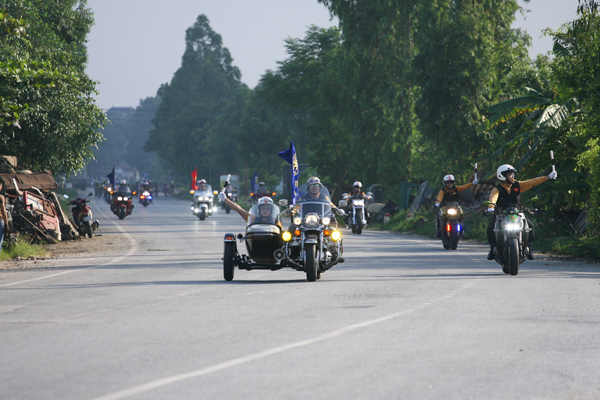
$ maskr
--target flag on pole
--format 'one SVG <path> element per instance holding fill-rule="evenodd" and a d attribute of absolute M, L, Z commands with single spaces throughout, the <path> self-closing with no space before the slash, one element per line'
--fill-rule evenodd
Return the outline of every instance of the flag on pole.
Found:
<path fill-rule="evenodd" d="M 294 142 L 292 141 L 288 150 L 279 153 L 278 155 L 288 162 L 292 167 L 292 191 L 291 195 L 292 203 L 294 206 L 299 197 L 299 167 Z"/>
<path fill-rule="evenodd" d="M 197 178 L 197 166 L 195 170 L 191 172 L 191 176 L 192 180 L 191 187 L 192 190 L 197 190 L 197 184 L 196 186 Z"/>
<path fill-rule="evenodd" d="M 255 194 L 257 193 L 259 189 L 259 185 L 258 176 L 256 170 L 254 170 L 253 181 L 252 179 L 253 189 L 253 193 Z"/>
<path fill-rule="evenodd" d="M 108 180 L 109 179 L 110 184 L 114 190 L 115 186 L 115 170 L 114 165 L 112 171 L 112 172 L 107 175 Z"/>

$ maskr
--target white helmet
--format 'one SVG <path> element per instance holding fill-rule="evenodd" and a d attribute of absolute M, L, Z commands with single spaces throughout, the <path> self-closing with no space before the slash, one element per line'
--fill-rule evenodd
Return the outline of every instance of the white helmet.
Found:
<path fill-rule="evenodd" d="M 362 183 L 360 181 L 356 181 L 355 183 L 354 181 L 353 187 L 363 188 L 362 187 Z"/>
<path fill-rule="evenodd" d="M 320 187 L 322 187 L 322 185 L 320 179 L 317 177 L 309 177 L 306 183 L 307 188 L 308 187 L 314 185 L 316 185 Z"/>
<path fill-rule="evenodd" d="M 272 205 L 274 204 L 272 199 L 270 197 L 266 196 L 262 197 L 258 200 L 259 207 L 261 205 Z"/>
<path fill-rule="evenodd" d="M 444 185 L 446 182 L 450 182 L 454 183 L 455 181 L 455 177 L 453 175 L 449 174 L 447 175 L 445 175 L 443 179 Z"/>
<path fill-rule="evenodd" d="M 120 184 L 125 185 L 126 185 L 126 181 L 125 180 L 121 180 Z"/>
<path fill-rule="evenodd" d="M 513 166 L 508 164 L 505 164 L 498 167 L 497 171 L 497 175 L 496 175 L 499 180 L 503 181 L 507 180 L 506 175 L 511 172 L 516 173 L 517 171 Z"/>

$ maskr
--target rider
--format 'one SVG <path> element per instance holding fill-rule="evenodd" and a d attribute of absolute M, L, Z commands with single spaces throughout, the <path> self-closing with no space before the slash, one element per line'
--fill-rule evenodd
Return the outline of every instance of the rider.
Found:
<path fill-rule="evenodd" d="M 246 221 L 251 217 L 250 224 L 259 223 L 275 224 L 282 228 L 281 222 L 272 215 L 275 206 L 272 199 L 266 196 L 259 199 L 257 203 L 259 211 L 259 215 L 254 215 L 244 209 L 236 203 L 228 199 L 224 192 L 220 192 L 218 196 L 219 200 L 224 203 L 232 209 L 239 213 L 242 218 Z"/>
<path fill-rule="evenodd" d="M 197 181 L 197 190 L 204 191 L 208 190 L 207 189 L 207 183 L 205 179 L 202 179 Z"/>
<path fill-rule="evenodd" d="M 516 205 L 520 204 L 520 194 L 535 186 L 540 184 L 548 180 L 557 178 L 557 172 L 553 171 L 549 175 L 535 178 L 525 181 L 518 181 L 514 180 L 516 171 L 514 167 L 508 164 L 505 164 L 498 167 L 496 176 L 501 182 L 494 188 L 490 194 L 489 199 L 490 205 L 486 212 L 494 213 L 496 206 L 505 208 L 511 205 Z M 494 249 L 496 246 L 496 236 L 494 231 L 496 220 L 495 214 L 488 225 L 487 234 L 488 241 L 490 245 L 490 251 L 488 255 L 488 260 L 494 260 Z M 533 231 L 533 225 L 530 220 L 526 218 L 528 226 L 531 228 L 527 236 L 527 245 L 529 249 L 527 256 L 528 260 L 533 260 L 532 248 L 534 236 Z"/>
<path fill-rule="evenodd" d="M 474 179 L 473 182 L 462 185 L 457 187 L 455 184 L 455 178 L 453 174 L 448 174 L 443 177 L 443 187 L 438 194 L 436 202 L 434 207 L 439 207 L 444 205 L 450 202 L 458 202 L 459 198 L 458 194 L 465 190 L 469 189 L 478 183 L 478 179 Z M 442 225 L 440 219 L 440 214 L 438 213 L 436 221 L 436 238 L 441 238 L 442 236 L 441 229 Z"/>
<path fill-rule="evenodd" d="M 306 187 L 308 192 L 301 197 L 299 201 L 306 201 L 317 200 L 326 202 L 330 203 L 332 207 L 336 207 L 331 201 L 328 196 L 327 196 L 319 191 L 323 186 L 319 178 L 317 177 L 310 177 L 306 182 Z"/>

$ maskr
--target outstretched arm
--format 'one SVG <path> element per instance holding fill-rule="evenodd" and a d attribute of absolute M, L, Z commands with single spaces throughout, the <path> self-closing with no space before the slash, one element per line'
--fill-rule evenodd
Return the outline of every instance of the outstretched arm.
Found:
<path fill-rule="evenodd" d="M 246 221 L 248 221 L 249 213 L 249 212 L 244 209 L 236 203 L 226 198 L 223 201 L 225 204 L 235 211 Z"/>

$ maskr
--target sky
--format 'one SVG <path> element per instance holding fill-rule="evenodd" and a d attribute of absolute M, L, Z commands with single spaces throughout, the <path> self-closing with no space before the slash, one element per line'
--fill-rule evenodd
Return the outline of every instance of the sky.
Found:
<path fill-rule="evenodd" d="M 242 81 L 253 89 L 267 69 L 277 69 L 277 62 L 286 59 L 284 40 L 289 37 L 302 38 L 310 25 L 328 27 L 337 24 L 337 19 L 331 19 L 328 10 L 316 0 L 88 0 L 87 5 L 95 13 L 95 23 L 88 37 L 88 76 L 99 82 L 97 103 L 100 108 L 138 106 L 141 99 L 155 95 L 161 84 L 169 82 L 180 65 L 185 45 L 185 30 L 194 23 L 198 15 L 204 14 L 209 18 L 212 29 L 221 35 L 233 58 L 233 63 L 242 71 Z M 533 48 L 529 54 L 546 53 L 552 49 L 552 39 L 540 38 L 542 30 L 547 27 L 556 29 L 564 23 L 575 19 L 578 0 L 532 0 L 527 4 L 520 0 L 520 4 L 531 11 L 524 17 L 519 15 L 514 25 L 526 30 L 532 36 Z"/>

